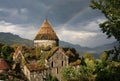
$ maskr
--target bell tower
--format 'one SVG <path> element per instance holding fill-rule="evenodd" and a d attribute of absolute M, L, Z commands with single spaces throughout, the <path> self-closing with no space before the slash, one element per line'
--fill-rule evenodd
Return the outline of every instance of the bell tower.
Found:
<path fill-rule="evenodd" d="M 51 47 L 51 48 L 55 46 L 58 46 L 59 44 L 59 39 L 55 32 L 54 31 L 51 25 L 47 19 L 43 22 L 43 23 L 38 32 L 34 39 L 34 46 L 37 47 L 37 46 L 42 47 Z"/>

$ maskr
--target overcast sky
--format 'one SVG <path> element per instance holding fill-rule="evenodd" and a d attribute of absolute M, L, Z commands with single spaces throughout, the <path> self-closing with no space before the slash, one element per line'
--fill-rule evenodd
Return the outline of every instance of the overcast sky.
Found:
<path fill-rule="evenodd" d="M 94 10 L 89 7 L 90 3 L 89 0 L 1 0 L 0 3 L 0 32 L 10 32 L 19 35 L 24 38 L 32 39 L 33 40 L 41 25 L 47 17 L 57 34 L 60 40 L 66 41 L 74 44 L 78 44 L 82 46 L 93 47 L 105 44 L 110 43 L 114 41 L 114 38 L 110 39 L 106 39 L 106 35 L 104 35 L 98 26 L 98 24 L 103 22 L 105 21 L 105 17 L 104 16 L 100 11 Z"/>

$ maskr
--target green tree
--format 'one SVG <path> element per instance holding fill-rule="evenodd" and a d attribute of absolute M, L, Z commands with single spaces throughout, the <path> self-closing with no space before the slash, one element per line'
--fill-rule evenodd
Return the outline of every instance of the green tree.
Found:
<path fill-rule="evenodd" d="M 83 57 L 85 58 L 82 60 L 84 64 L 80 65 L 80 67 L 78 69 L 78 73 L 77 74 L 79 78 L 79 81 L 94 81 L 95 77 L 95 75 L 93 74 L 95 71 L 96 66 L 95 61 L 92 55 L 90 54 L 85 54 Z"/>
<path fill-rule="evenodd" d="M 93 74 L 94 71 L 92 70 L 94 69 L 86 66 L 80 66 L 78 69 L 77 75 L 78 77 L 78 81 L 94 81 L 94 77 L 95 78 Z"/>
<path fill-rule="evenodd" d="M 120 63 L 118 62 L 119 63 L 112 61 L 113 62 L 110 61 L 100 60 L 96 67 L 96 76 L 95 81 L 120 81 L 120 76 L 119 78 L 120 72 Z"/>
<path fill-rule="evenodd" d="M 60 81 L 55 77 L 53 77 L 53 76 L 49 74 L 45 80 L 46 81 Z"/>
<path fill-rule="evenodd" d="M 38 59 L 41 55 L 41 47 L 37 46 L 39 47 L 34 48 L 36 49 L 36 55 Z"/>
<path fill-rule="evenodd" d="M 77 81 L 77 77 L 76 72 L 77 74 L 76 70 L 77 71 L 73 66 L 67 66 L 63 68 L 62 69 L 61 73 L 62 75 L 63 81 Z"/>
<path fill-rule="evenodd" d="M 103 58 L 101 59 L 93 59 L 95 60 L 89 59 L 87 58 L 83 59 L 85 64 L 81 65 L 78 67 L 71 66 L 67 66 L 63 68 L 61 73 L 63 78 L 63 81 L 120 81 L 120 76 L 119 78 L 120 72 L 120 62 L 112 61 L 108 59 L 106 59 L 106 54 L 103 54 Z"/>
<path fill-rule="evenodd" d="M 120 0 L 91 0 L 91 5 L 90 5 L 93 9 L 97 9 L 101 11 L 105 16 L 107 20 L 103 23 L 102 23 L 99 25 L 100 27 L 104 34 L 105 33 L 108 37 L 109 38 L 114 37 L 119 43 L 119 47 L 115 47 L 115 48 L 107 52 L 109 54 L 114 54 L 113 60 L 120 60 L 120 56 L 119 58 L 120 52 Z"/>
<path fill-rule="evenodd" d="M 2 58 L 3 58 L 8 61 L 11 62 L 12 60 L 12 52 L 14 52 L 14 49 L 11 47 L 7 45 L 3 45 L 5 46 L 2 46 L 1 51 Z"/>
<path fill-rule="evenodd" d="M 0 54 L 1 52 L 2 46 L 4 46 L 4 44 L 2 43 L 0 43 Z"/>
<path fill-rule="evenodd" d="M 100 59 L 103 60 L 107 60 L 108 59 L 108 55 L 105 51 L 101 56 Z"/>
<path fill-rule="evenodd" d="M 84 53 L 84 57 L 83 55 L 84 59 L 86 59 L 86 58 L 90 60 L 94 60 L 94 58 L 90 53 L 86 53 L 85 55 Z"/>
<path fill-rule="evenodd" d="M 95 71 L 96 65 L 94 61 L 95 60 L 88 57 L 85 58 L 81 60 L 84 62 L 84 63 L 78 67 L 70 66 L 65 67 L 62 69 L 62 73 L 61 71 L 64 81 L 94 81 L 95 77 L 95 75 L 93 74 Z M 90 56 L 91 58 L 91 55 Z"/>

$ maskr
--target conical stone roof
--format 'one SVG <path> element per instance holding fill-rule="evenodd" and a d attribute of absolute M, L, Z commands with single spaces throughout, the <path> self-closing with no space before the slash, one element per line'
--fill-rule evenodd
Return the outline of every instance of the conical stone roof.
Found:
<path fill-rule="evenodd" d="M 40 29 L 35 37 L 34 41 L 35 40 L 59 40 L 56 34 L 52 28 L 52 27 L 47 19 L 46 20 L 42 25 Z"/>

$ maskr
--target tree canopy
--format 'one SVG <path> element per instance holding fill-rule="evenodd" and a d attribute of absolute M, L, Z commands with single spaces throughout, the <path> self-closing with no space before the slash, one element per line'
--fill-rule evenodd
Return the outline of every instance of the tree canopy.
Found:
<path fill-rule="evenodd" d="M 12 52 L 14 52 L 14 49 L 11 47 L 7 45 L 0 43 L 0 58 L 2 58 L 9 62 L 13 61 L 12 60 Z"/>
<path fill-rule="evenodd" d="M 107 57 L 105 53 L 101 56 L 103 58 L 99 59 L 89 59 L 89 57 L 85 57 L 83 60 L 85 64 L 81 64 L 79 67 L 71 66 L 67 66 L 61 69 L 63 70 L 61 72 L 63 81 L 120 81 L 120 76 L 119 78 L 120 72 L 120 62 L 112 61 L 108 59 L 105 58 Z"/>
<path fill-rule="evenodd" d="M 120 59 L 119 55 L 120 57 L 120 0 L 91 0 L 91 5 L 90 5 L 93 9 L 97 9 L 101 11 L 105 16 L 107 20 L 103 23 L 102 22 L 99 26 L 103 32 L 104 33 L 108 36 L 108 38 L 114 37 L 119 43 L 119 47 L 115 47 L 114 49 L 109 51 L 108 53 L 110 54 L 114 54 L 114 55 L 113 59 L 116 60 L 116 59 L 119 60 Z"/>

